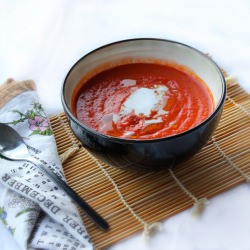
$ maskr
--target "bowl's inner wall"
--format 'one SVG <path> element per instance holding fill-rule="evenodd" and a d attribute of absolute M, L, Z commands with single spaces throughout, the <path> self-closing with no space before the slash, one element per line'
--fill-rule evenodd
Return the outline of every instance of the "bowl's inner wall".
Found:
<path fill-rule="evenodd" d="M 213 96 L 215 104 L 215 109 L 219 104 L 223 95 L 223 77 L 215 63 L 206 56 L 198 51 L 185 45 L 169 41 L 155 40 L 145 40 L 130 40 L 116 43 L 97 50 L 89 54 L 82 59 L 72 68 L 65 81 L 64 86 L 63 93 L 67 106 L 71 111 L 71 101 L 74 90 L 81 79 L 85 76 L 91 77 L 94 74 L 98 73 L 103 70 L 125 62 L 130 63 L 141 61 L 159 60 L 160 61 L 168 61 L 188 67 L 206 83 Z"/>

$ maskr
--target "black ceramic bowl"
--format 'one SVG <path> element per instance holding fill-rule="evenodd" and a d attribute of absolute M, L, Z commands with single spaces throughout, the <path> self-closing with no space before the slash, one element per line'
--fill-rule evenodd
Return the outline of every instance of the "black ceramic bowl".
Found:
<path fill-rule="evenodd" d="M 84 56 L 72 67 L 67 75 L 62 88 L 62 103 L 71 128 L 76 136 L 82 143 L 87 148 L 98 158 L 110 165 L 129 170 L 145 170 L 154 171 L 166 168 L 191 157 L 203 147 L 212 135 L 220 119 L 226 94 L 226 87 L 225 80 L 221 71 L 214 61 L 206 55 L 199 51 L 187 45 L 173 41 L 157 39 L 131 39 L 112 43 L 97 49 Z M 145 139 L 141 140 L 119 138 L 106 135 L 97 132 L 78 121 L 71 111 L 71 102 L 73 93 L 79 81 L 84 77 L 88 78 L 108 68 L 130 62 L 147 62 L 151 60 L 170 61 L 188 67 L 206 83 L 212 94 L 215 102 L 215 107 L 214 111 L 207 119 L 197 126 L 185 132 L 175 135 L 158 139 Z"/>

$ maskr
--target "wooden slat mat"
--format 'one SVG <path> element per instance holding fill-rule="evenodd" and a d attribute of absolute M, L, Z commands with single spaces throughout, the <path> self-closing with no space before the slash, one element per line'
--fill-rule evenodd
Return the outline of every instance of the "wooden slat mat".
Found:
<path fill-rule="evenodd" d="M 73 146 L 74 154 L 63 165 L 66 177 L 70 186 L 74 189 L 109 222 L 111 229 L 107 232 L 103 232 L 96 228 L 85 215 L 80 214 L 97 249 L 103 249 L 143 229 L 145 225 L 160 221 L 193 206 L 195 202 L 204 197 L 210 198 L 245 181 L 249 181 L 250 171 L 250 156 L 249 152 L 250 140 L 249 121 L 250 99 L 248 94 L 237 84 L 228 86 L 228 94 L 220 124 L 214 136 L 201 151 L 190 160 L 176 167 L 172 171 L 166 170 L 156 173 L 149 173 L 141 174 L 128 172 L 108 166 L 94 159 L 81 145 L 70 130 L 64 112 L 51 117 L 51 123 L 54 131 L 59 153 L 62 154 Z"/>

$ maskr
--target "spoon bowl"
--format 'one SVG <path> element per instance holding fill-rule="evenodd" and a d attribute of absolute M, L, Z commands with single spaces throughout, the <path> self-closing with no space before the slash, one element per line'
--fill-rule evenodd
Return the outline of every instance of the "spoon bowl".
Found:
<path fill-rule="evenodd" d="M 0 154 L 5 158 L 10 160 L 14 160 L 19 161 L 26 160 L 30 157 L 31 157 L 25 144 L 21 136 L 13 129 L 9 126 L 4 124 L 0 124 Z"/>

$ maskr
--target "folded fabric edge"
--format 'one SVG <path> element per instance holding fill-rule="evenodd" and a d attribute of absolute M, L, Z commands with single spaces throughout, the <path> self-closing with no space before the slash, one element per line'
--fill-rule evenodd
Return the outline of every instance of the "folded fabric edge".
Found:
<path fill-rule="evenodd" d="M 9 101 L 18 95 L 26 91 L 35 90 L 36 90 L 36 86 L 33 80 L 17 81 L 11 78 L 9 78 L 1 85 L 0 86 L 0 108 L 1 108 Z"/>

